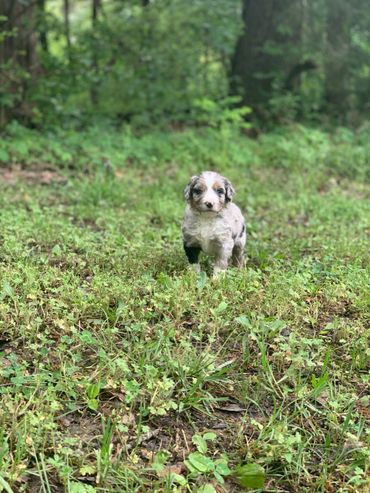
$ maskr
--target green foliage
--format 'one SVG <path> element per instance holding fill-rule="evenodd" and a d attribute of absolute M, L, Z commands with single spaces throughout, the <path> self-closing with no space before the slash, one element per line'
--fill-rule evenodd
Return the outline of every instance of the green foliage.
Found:
<path fill-rule="evenodd" d="M 201 454 L 205 454 L 208 450 L 207 441 L 211 441 L 215 439 L 216 439 L 217 435 L 215 433 L 209 432 L 203 435 L 203 436 L 196 434 L 192 437 L 192 441 L 195 446 L 196 444 L 196 446 L 198 450 Z"/>
<path fill-rule="evenodd" d="M 8 482 L 1 476 L 0 477 L 0 487 L 7 493 L 13 493 L 13 491 Z"/>
<path fill-rule="evenodd" d="M 235 475 L 237 479 L 241 486 L 245 488 L 254 489 L 263 488 L 264 485 L 265 475 L 264 469 L 258 464 L 248 464 L 236 467 Z"/>
<path fill-rule="evenodd" d="M 259 117 L 267 123 L 282 124 L 298 120 L 322 121 L 351 126 L 358 126 L 369 118 L 369 86 L 365 87 L 370 67 L 368 54 L 370 43 L 369 35 L 370 17 L 366 0 L 315 0 L 310 2 L 286 1 L 280 5 L 262 0 L 255 7 L 247 0 L 243 2 L 245 10 L 245 35 L 240 40 L 234 55 L 241 66 L 251 57 L 252 62 L 240 83 L 244 101 L 258 110 Z M 248 36 L 249 29 L 256 36 Z"/>
<path fill-rule="evenodd" d="M 214 441 L 217 437 L 216 433 L 208 432 L 202 435 L 197 434 L 192 437 L 192 441 L 196 447 L 198 451 L 190 453 L 184 463 L 189 472 L 191 478 L 196 478 L 200 476 L 205 476 L 206 478 L 208 474 L 212 474 L 217 482 L 222 485 L 225 483 L 224 477 L 230 475 L 231 471 L 228 466 L 228 459 L 226 455 L 222 455 L 219 459 L 214 459 L 206 455 L 208 451 L 207 441 Z M 213 485 L 205 485 L 199 491 L 212 491 Z"/>
<path fill-rule="evenodd" d="M 332 135 L 302 126 L 294 126 L 294 139 L 288 130 L 261 135 L 258 153 L 254 155 L 256 144 L 238 136 L 240 127 L 245 127 L 239 114 L 249 110 L 243 109 L 225 109 L 217 112 L 216 118 L 210 117 L 211 127 L 216 126 L 217 131 L 206 128 L 170 134 L 170 138 L 165 132 L 137 133 L 127 127 L 119 133 L 111 127 L 95 126 L 86 131 L 82 136 L 73 130 L 55 130 L 41 134 L 36 131 L 29 130 L 15 123 L 7 127 L 7 133 L 0 142 L 0 163 L 24 164 L 41 162 L 46 163 L 54 169 L 66 170 L 72 168 L 94 170 L 107 177 L 123 163 L 127 162 L 147 168 L 157 167 L 161 160 L 170 162 L 174 153 L 187 164 L 196 159 L 222 169 L 228 160 L 242 166 L 247 156 L 248 162 L 255 162 L 268 167 L 290 169 L 309 169 L 315 166 L 331 176 L 368 182 L 370 178 L 368 163 L 370 158 L 370 145 L 367 138 L 368 128 L 364 127 L 362 131 L 356 132 L 339 127 Z M 88 193 L 90 201 L 101 200 L 105 194 L 111 200 L 121 200 L 117 190 L 109 180 Z M 201 103 L 215 108 L 215 102 Z"/>
<path fill-rule="evenodd" d="M 206 98 L 194 101 L 195 120 L 201 123 L 206 124 L 212 127 L 219 128 L 222 135 L 227 129 L 236 130 L 244 128 L 249 128 L 252 126 L 245 121 L 245 116 L 251 112 L 250 108 L 244 107 L 235 107 L 236 104 L 240 102 L 240 97 L 228 97 L 226 99 L 216 102 Z"/>
<path fill-rule="evenodd" d="M 96 120 L 110 119 L 131 120 L 138 125 L 156 124 L 161 120 L 189 120 L 193 100 L 201 98 L 217 99 L 226 97 L 228 92 L 227 79 L 229 60 L 241 27 L 239 16 L 239 3 L 234 0 L 191 1 L 175 0 L 157 0 L 145 6 L 136 0 L 125 2 L 110 0 L 101 5 L 96 22 L 92 25 L 90 5 L 71 2 L 70 31 L 72 46 L 68 49 L 64 37 L 64 21 L 61 1 L 46 2 L 46 11 L 41 13 L 40 22 L 34 28 L 47 30 L 49 51 L 40 53 L 39 57 L 45 73 L 38 74 L 36 83 L 27 88 L 27 99 L 33 104 L 31 121 L 38 126 L 55 126 L 61 122 L 82 124 Z M 13 105 L 12 98 L 16 97 L 8 87 L 2 96 L 4 104 Z M 91 91 L 96 91 L 96 102 L 91 101 Z"/>
<path fill-rule="evenodd" d="M 146 2 L 136 0 L 99 2 L 95 21 L 91 17 L 91 2 L 70 1 L 68 42 L 63 0 L 47 0 L 37 3 L 26 0 L 13 2 L 14 9 L 8 12 L 4 5 L 0 13 L 0 48 L 0 127 L 15 120 L 32 127 L 49 128 L 63 126 L 81 129 L 92 124 L 113 121 L 143 127 L 180 122 L 195 123 L 199 121 L 222 127 L 225 122 L 237 124 L 246 117 L 282 125 L 296 120 L 327 121 L 358 127 L 369 115 L 369 17 L 366 0 L 316 0 L 309 2 L 290 1 L 277 8 L 275 3 L 261 1 L 258 8 L 249 9 L 249 18 L 242 18 L 242 6 L 250 3 L 238 0 L 153 0 Z M 249 117 L 246 109 L 229 108 L 230 94 L 236 95 L 233 85 L 236 52 L 241 45 L 241 35 L 261 26 L 259 12 L 273 23 L 264 25 L 262 32 L 247 42 L 246 53 L 260 53 L 246 73 L 253 83 L 247 90 L 248 100 L 243 102 L 257 110 Z M 263 96 L 260 102 L 259 90 Z"/>
<path fill-rule="evenodd" d="M 93 486 L 79 482 L 71 482 L 69 488 L 68 493 L 95 493 L 98 491 Z"/>

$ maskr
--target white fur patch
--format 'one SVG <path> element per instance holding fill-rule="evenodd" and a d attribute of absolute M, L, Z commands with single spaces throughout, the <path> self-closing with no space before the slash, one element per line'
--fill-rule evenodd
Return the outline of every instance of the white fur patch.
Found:
<path fill-rule="evenodd" d="M 217 180 L 220 181 L 220 177 L 217 173 L 211 172 L 206 172 L 202 174 L 205 184 L 207 188 L 203 195 L 202 199 L 203 203 L 211 203 L 216 210 L 219 210 L 220 205 L 220 198 L 215 189 L 214 188 L 215 183 Z"/>

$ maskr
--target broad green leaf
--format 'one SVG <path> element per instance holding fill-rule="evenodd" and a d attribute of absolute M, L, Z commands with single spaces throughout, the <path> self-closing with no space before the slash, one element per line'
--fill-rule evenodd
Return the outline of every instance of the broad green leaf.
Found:
<path fill-rule="evenodd" d="M 56 256 L 61 256 L 62 252 L 62 250 L 59 244 L 57 244 L 52 248 L 51 253 Z"/>
<path fill-rule="evenodd" d="M 217 434 L 213 432 L 206 432 L 203 436 L 204 440 L 207 440 L 212 441 L 216 439 L 217 438 Z"/>
<path fill-rule="evenodd" d="M 192 437 L 192 441 L 194 445 L 196 445 L 197 448 L 199 452 L 203 454 L 207 452 L 208 449 L 206 441 L 201 435 L 196 434 Z"/>
<path fill-rule="evenodd" d="M 216 469 L 214 472 L 214 475 L 219 484 L 224 484 L 224 479 L 221 474 L 218 473 Z"/>
<path fill-rule="evenodd" d="M 87 404 L 89 409 L 95 411 L 99 408 L 98 407 L 99 404 L 97 399 L 89 399 Z"/>
<path fill-rule="evenodd" d="M 215 461 L 215 465 L 216 471 L 220 474 L 224 476 L 230 475 L 231 473 L 231 471 L 224 459 L 220 459 Z"/>
<path fill-rule="evenodd" d="M 253 463 L 249 463 L 251 464 L 246 464 L 242 466 L 238 466 L 235 470 L 235 476 L 238 480 L 241 485 L 246 488 L 262 488 L 264 484 L 265 478 L 265 473 L 263 468 L 259 464 Z"/>
<path fill-rule="evenodd" d="M 225 301 L 222 301 L 214 311 L 216 314 L 220 314 L 224 312 L 227 309 L 228 305 Z"/>
<path fill-rule="evenodd" d="M 82 476 L 91 475 L 96 473 L 96 466 L 92 464 L 88 464 L 81 466 L 81 467 L 79 471 Z"/>
<path fill-rule="evenodd" d="M 71 482 L 70 484 L 69 493 L 96 493 L 96 488 L 90 485 L 85 484 L 80 482 Z"/>
<path fill-rule="evenodd" d="M 152 464 L 152 468 L 157 472 L 159 472 L 163 471 L 164 467 L 170 456 L 170 453 L 166 451 L 162 450 L 155 454 Z"/>
<path fill-rule="evenodd" d="M 81 342 L 88 344 L 94 345 L 98 343 L 97 339 L 93 336 L 91 332 L 87 330 L 83 330 L 79 336 Z"/>
<path fill-rule="evenodd" d="M 190 466 L 189 470 L 197 471 L 202 473 L 206 472 L 210 472 L 214 471 L 214 464 L 212 460 L 202 454 L 198 452 L 194 452 L 189 455 L 187 461 L 185 461 L 185 464 L 188 468 L 188 463 L 191 467 Z"/>
<path fill-rule="evenodd" d="M 175 482 L 181 486 L 185 486 L 187 485 L 187 481 L 185 477 L 182 475 L 181 475 L 174 473 L 171 472 L 170 476 L 172 481 Z"/>
<path fill-rule="evenodd" d="M 12 288 L 8 281 L 4 281 L 2 285 L 2 288 L 0 294 L 0 300 L 4 299 L 7 297 L 12 297 L 14 293 Z"/>
<path fill-rule="evenodd" d="M 237 316 L 236 321 L 239 323 L 243 326 L 245 327 L 249 327 L 251 326 L 251 322 L 250 322 L 249 318 L 243 315 L 238 317 Z"/>
<path fill-rule="evenodd" d="M 90 384 L 87 389 L 87 395 L 90 399 L 94 399 L 98 397 L 101 389 L 101 382 L 99 382 L 95 384 Z"/>
<path fill-rule="evenodd" d="M 196 490 L 196 493 L 217 493 L 216 489 L 212 486 L 214 485 L 208 483 L 202 486 Z"/>
<path fill-rule="evenodd" d="M 203 271 L 201 271 L 199 277 L 197 281 L 197 286 L 199 290 L 202 290 L 205 286 L 207 282 L 207 276 L 205 272 Z"/>

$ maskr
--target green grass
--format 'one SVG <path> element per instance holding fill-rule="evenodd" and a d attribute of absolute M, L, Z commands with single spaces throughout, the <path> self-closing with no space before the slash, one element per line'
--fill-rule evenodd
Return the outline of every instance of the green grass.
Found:
<path fill-rule="evenodd" d="M 170 492 L 244 492 L 231 470 L 248 463 L 263 466 L 266 475 L 264 488 L 249 491 L 284 492 L 365 492 L 369 453 L 365 422 L 369 412 L 367 361 L 369 357 L 366 327 L 369 321 L 369 186 L 370 138 L 341 129 L 331 135 L 297 126 L 252 140 L 232 132 L 200 129 L 137 135 L 127 129 L 123 132 L 93 129 L 84 133 L 62 132 L 43 135 L 14 126 L 1 143 L 0 226 L 0 491 L 17 493 Z M 179 229 L 184 205 L 181 193 L 189 176 L 203 169 L 216 169 L 230 178 L 238 191 L 235 200 L 248 216 L 248 266 L 242 270 L 230 269 L 224 278 L 215 280 L 188 272 Z M 205 460 L 201 471 L 192 467 L 197 460 Z"/>

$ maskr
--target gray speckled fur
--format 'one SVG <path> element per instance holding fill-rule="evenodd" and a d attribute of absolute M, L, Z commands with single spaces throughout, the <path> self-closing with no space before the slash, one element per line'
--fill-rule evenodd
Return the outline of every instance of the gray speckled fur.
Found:
<path fill-rule="evenodd" d="M 226 269 L 230 261 L 235 266 L 240 267 L 244 266 L 244 250 L 246 242 L 246 230 L 243 216 L 238 206 L 231 202 L 234 190 L 230 182 L 225 178 L 214 172 L 206 171 L 196 177 L 192 177 L 184 192 L 187 203 L 182 226 L 184 244 L 188 247 L 199 247 L 206 254 L 214 257 L 214 275 Z M 193 267 L 198 271 L 200 270 L 199 263 L 194 263 Z M 221 195 L 221 190 L 225 191 Z"/>

